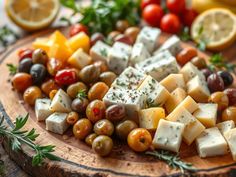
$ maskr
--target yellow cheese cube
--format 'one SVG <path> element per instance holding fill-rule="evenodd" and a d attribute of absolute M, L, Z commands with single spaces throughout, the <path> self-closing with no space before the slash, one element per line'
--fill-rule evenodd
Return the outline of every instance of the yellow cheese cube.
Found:
<path fill-rule="evenodd" d="M 68 63 L 74 67 L 79 68 L 77 69 L 81 69 L 86 66 L 90 64 L 92 61 L 91 57 L 86 53 L 84 52 L 82 48 L 79 48 L 76 52 L 75 51 L 69 59 L 68 58 Z"/>
<path fill-rule="evenodd" d="M 185 125 L 185 129 L 183 135 L 183 139 L 189 146 L 205 129 L 205 128 L 196 118 L 192 116 L 192 114 L 187 111 L 184 107 L 179 107 L 179 106 L 167 116 L 166 119 L 170 121 L 183 123 Z"/>
<path fill-rule="evenodd" d="M 184 100 L 187 95 L 185 91 L 181 88 L 176 88 L 171 94 L 171 95 L 167 100 L 165 104 L 165 107 L 168 113 L 170 113 Z"/>
<path fill-rule="evenodd" d="M 49 52 L 48 54 L 50 58 L 55 58 L 64 62 L 65 61 L 72 55 L 72 51 L 68 46 L 56 44 L 53 44 L 50 48 Z"/>
<path fill-rule="evenodd" d="M 182 74 L 170 74 L 159 83 L 161 84 L 170 92 L 174 91 L 176 88 L 180 88 L 185 89 L 186 85 L 185 84 L 184 78 Z"/>
<path fill-rule="evenodd" d="M 48 54 L 51 46 L 48 42 L 50 40 L 47 38 L 36 38 L 36 40 L 32 43 L 34 44 L 32 44 L 34 49 L 41 49 L 45 51 L 46 51 L 47 55 Z"/>
<path fill-rule="evenodd" d="M 81 48 L 87 53 L 89 52 L 90 46 L 90 40 L 89 36 L 85 35 L 87 34 L 83 32 L 81 32 L 76 35 L 70 38 L 67 43 L 72 50 L 75 51 L 80 48 Z"/>
<path fill-rule="evenodd" d="M 232 129 L 228 131 L 224 134 L 226 140 L 229 146 L 232 156 L 234 161 L 236 161 L 236 128 Z"/>
<path fill-rule="evenodd" d="M 49 44 L 54 45 L 52 44 L 57 44 L 63 46 L 66 44 L 67 40 L 67 39 L 60 31 L 56 30 L 49 38 L 49 42 L 50 40 Z"/>
<path fill-rule="evenodd" d="M 187 96 L 178 106 L 184 107 L 186 109 L 191 113 L 192 113 L 197 110 L 199 106 L 198 105 L 194 100 L 194 99 L 191 98 L 191 96 Z"/>
<path fill-rule="evenodd" d="M 160 119 L 164 119 L 165 117 L 165 111 L 164 109 L 160 107 L 155 107 L 157 108 L 152 108 L 144 109 L 139 112 L 139 126 L 146 129 L 151 130 L 155 130 L 157 127 Z"/>

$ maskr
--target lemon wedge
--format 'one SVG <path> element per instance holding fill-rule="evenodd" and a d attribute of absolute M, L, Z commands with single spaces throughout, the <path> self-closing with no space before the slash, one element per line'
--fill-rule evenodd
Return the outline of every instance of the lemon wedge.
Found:
<path fill-rule="evenodd" d="M 24 29 L 30 31 L 38 30 L 46 27 L 50 25 L 54 20 L 58 13 L 60 6 L 59 0 L 6 0 L 5 7 L 7 13 L 11 20 L 19 26 Z"/>
<path fill-rule="evenodd" d="M 206 11 L 199 15 L 195 20 L 192 25 L 191 30 L 191 35 L 195 42 L 200 43 L 200 41 L 204 41 L 206 45 L 207 48 L 211 50 L 219 51 L 231 45 L 236 39 L 236 16 L 230 11 L 226 9 L 222 8 L 215 8 Z"/>

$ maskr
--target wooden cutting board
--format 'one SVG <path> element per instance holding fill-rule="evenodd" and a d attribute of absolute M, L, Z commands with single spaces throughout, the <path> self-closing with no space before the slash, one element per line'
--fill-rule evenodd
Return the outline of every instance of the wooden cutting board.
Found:
<path fill-rule="evenodd" d="M 56 145 L 55 154 L 63 159 L 61 162 L 46 161 L 41 167 L 32 167 L 31 164 L 32 156 L 33 152 L 28 148 L 24 146 L 22 151 L 16 153 L 10 149 L 6 142 L 3 143 L 5 149 L 10 155 L 13 160 L 28 173 L 37 177 L 61 177 L 94 176 L 121 176 L 126 177 L 163 176 L 179 176 L 181 175 L 180 171 L 169 168 L 167 164 L 156 159 L 145 155 L 142 153 L 136 153 L 130 150 L 125 143 L 118 142 L 109 157 L 103 158 L 96 155 L 85 143 L 74 138 L 72 134 L 71 130 L 67 131 L 66 135 L 62 136 L 51 133 L 45 130 L 45 123 L 37 123 L 35 116 L 33 107 L 31 107 L 26 104 L 22 103 L 22 96 L 13 90 L 10 81 L 9 83 L 10 76 L 6 64 L 9 63 L 17 64 L 18 60 L 17 53 L 17 49 L 24 47 L 30 47 L 33 40 L 37 37 L 41 37 L 49 35 L 54 30 L 51 29 L 28 37 L 20 41 L 9 49 L 0 59 L 0 110 L 4 115 L 9 126 L 12 127 L 16 117 L 19 115 L 24 115 L 29 111 L 30 117 L 25 127 L 28 130 L 35 128 L 40 135 L 37 139 L 37 143 L 44 145 L 50 144 L 52 145 Z M 184 161 L 192 163 L 197 169 L 195 175 L 208 176 L 229 176 L 229 174 L 236 175 L 236 162 L 233 161 L 230 154 L 227 155 L 203 159 L 199 158 L 194 143 L 190 146 L 182 144 L 180 152 L 180 156 Z M 229 56 L 228 57 L 236 55 L 236 47 L 232 48 L 225 53 Z M 160 39 L 161 43 L 167 39 L 168 35 L 163 34 Z M 199 55 L 203 57 L 208 58 L 207 54 L 199 52 Z M 190 44 L 182 43 L 183 48 L 192 45 Z M 61 30 L 66 33 L 66 28 Z"/>

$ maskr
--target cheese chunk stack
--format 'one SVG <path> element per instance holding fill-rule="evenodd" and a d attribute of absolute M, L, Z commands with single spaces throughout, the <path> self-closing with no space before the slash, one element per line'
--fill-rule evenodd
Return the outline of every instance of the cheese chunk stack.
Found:
<path fill-rule="evenodd" d="M 185 89 L 186 85 L 185 84 L 184 78 L 182 74 L 170 74 L 159 83 L 162 85 L 170 92 L 174 91 L 176 88 L 180 88 Z"/>
<path fill-rule="evenodd" d="M 143 43 L 135 43 L 132 49 L 132 52 L 130 60 L 131 64 L 134 65 L 137 63 L 138 63 L 147 59 L 151 56 L 150 55 L 148 51 Z"/>
<path fill-rule="evenodd" d="M 90 50 L 90 55 L 94 61 L 100 60 L 105 62 L 106 64 L 107 62 L 107 60 L 109 52 L 111 48 L 110 46 L 101 41 L 97 41 L 92 47 Z"/>
<path fill-rule="evenodd" d="M 84 52 L 82 48 L 79 48 L 78 50 L 74 52 L 70 58 L 68 59 L 68 63 L 73 66 L 74 66 L 79 69 L 81 69 L 90 64 L 91 64 L 92 60 L 92 58 L 85 52 Z"/>
<path fill-rule="evenodd" d="M 182 107 L 184 107 L 187 111 L 191 113 L 191 114 L 199 108 L 199 105 L 189 96 L 188 96 L 177 106 Z"/>
<path fill-rule="evenodd" d="M 229 146 L 232 156 L 234 161 L 236 161 L 236 128 L 232 129 L 226 132 L 225 134 L 225 138 Z"/>
<path fill-rule="evenodd" d="M 192 79 L 196 76 L 198 76 L 202 79 L 203 77 L 205 80 L 205 77 L 197 67 L 195 66 L 190 62 L 186 63 L 180 70 L 179 73 L 182 74 L 183 74 L 185 81 L 186 82 L 190 81 Z"/>
<path fill-rule="evenodd" d="M 53 113 L 53 112 L 50 108 L 51 100 L 49 99 L 44 98 L 42 99 L 37 99 L 35 103 L 35 112 L 37 120 L 38 121 L 44 121 L 47 117 Z"/>

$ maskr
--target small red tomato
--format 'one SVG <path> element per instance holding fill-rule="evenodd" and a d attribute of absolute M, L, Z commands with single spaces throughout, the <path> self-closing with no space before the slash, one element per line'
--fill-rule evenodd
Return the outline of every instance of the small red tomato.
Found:
<path fill-rule="evenodd" d="M 149 4 L 151 5 L 146 6 L 143 11 L 142 14 L 143 19 L 150 25 L 153 26 L 158 27 L 160 24 L 160 22 L 164 14 L 163 10 L 162 9 L 159 5 L 153 4 Z"/>
<path fill-rule="evenodd" d="M 148 5 L 153 4 L 161 5 L 160 4 L 160 0 L 142 0 L 140 6 L 142 10 Z"/>
<path fill-rule="evenodd" d="M 32 56 L 33 50 L 29 48 L 22 48 L 24 49 L 20 49 L 18 53 L 19 58 L 19 62 L 20 61 L 25 58 L 32 58 Z"/>
<path fill-rule="evenodd" d="M 161 26 L 160 24 L 162 31 L 169 33 L 176 34 L 180 31 L 181 27 L 181 24 L 179 19 L 178 16 L 177 16 L 174 14 L 166 14 L 161 20 Z"/>
<path fill-rule="evenodd" d="M 184 25 L 185 25 L 189 27 L 193 24 L 192 23 L 197 16 L 199 14 L 193 9 L 188 9 L 184 10 L 182 18 L 183 20 Z"/>
<path fill-rule="evenodd" d="M 72 26 L 71 25 L 69 33 L 70 37 L 71 37 L 79 33 L 80 32 L 86 32 L 84 33 L 88 34 L 88 29 L 85 25 L 81 24 L 76 24 Z"/>
<path fill-rule="evenodd" d="M 185 0 L 167 0 L 166 4 L 168 9 L 171 10 L 169 11 L 175 14 L 179 14 L 182 13 L 185 8 Z"/>
<path fill-rule="evenodd" d="M 70 85 L 76 82 L 77 82 L 78 79 L 77 74 L 75 71 L 76 70 L 70 69 L 65 69 L 58 71 L 55 77 L 56 84 L 57 83 L 61 85 Z"/>

